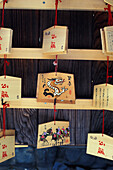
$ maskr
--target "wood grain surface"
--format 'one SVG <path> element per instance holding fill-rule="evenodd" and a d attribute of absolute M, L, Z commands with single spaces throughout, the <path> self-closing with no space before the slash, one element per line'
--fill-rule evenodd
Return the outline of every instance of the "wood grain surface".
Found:
<path fill-rule="evenodd" d="M 5 27 L 10 27 L 14 30 L 13 43 L 13 48 L 42 48 L 43 30 L 49 27 L 54 25 L 55 11 L 21 10 L 6 10 L 5 13 Z M 68 26 L 69 30 L 69 49 L 101 49 L 100 34 L 99 29 L 107 25 L 107 13 L 103 12 L 63 11 L 58 11 L 58 25 L 64 25 Z M 74 74 L 75 82 L 76 98 L 81 99 L 92 99 L 93 93 L 93 85 L 101 83 L 105 83 L 106 79 L 106 61 L 96 61 L 58 60 L 58 72 L 70 73 Z M 47 122 L 53 120 L 53 110 L 21 109 L 7 109 L 6 120 L 6 128 L 10 129 L 11 128 L 16 130 L 16 142 L 27 144 L 34 146 L 36 146 L 38 124 Z M 65 120 L 70 121 L 71 134 L 71 144 L 86 144 L 87 140 L 87 132 L 102 132 L 102 111 L 84 111 L 84 107 L 83 110 L 58 110 L 56 114 L 56 120 Z M 37 78 L 37 74 L 39 73 L 54 72 L 53 60 L 42 60 L 8 59 L 10 65 L 7 69 L 7 75 L 14 76 L 22 78 L 22 97 L 36 97 Z M 105 133 L 113 137 L 113 129 L 112 125 L 113 121 L 113 116 L 112 112 L 105 111 Z M 113 64 L 111 61 L 109 64 L 109 74 L 113 76 Z M 3 59 L 0 59 L 0 75 L 3 75 Z M 2 116 L 4 110 L 0 109 L 0 126 L 2 129 Z M 113 84 L 113 79 L 110 79 L 109 83 Z"/>

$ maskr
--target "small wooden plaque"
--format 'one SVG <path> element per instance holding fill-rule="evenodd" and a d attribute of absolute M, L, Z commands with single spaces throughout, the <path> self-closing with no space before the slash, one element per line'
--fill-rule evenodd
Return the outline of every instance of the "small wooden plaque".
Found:
<path fill-rule="evenodd" d="M 1 99 L 2 97 L 4 101 L 6 101 L 17 100 L 21 98 L 21 78 L 14 77 L 8 76 L 7 75 L 5 79 L 4 76 L 0 76 L 0 89 Z"/>
<path fill-rule="evenodd" d="M 96 85 L 94 86 L 93 101 L 93 105 L 94 107 L 98 107 L 104 109 L 110 110 L 113 109 L 113 103 L 112 105 L 113 97 L 113 85 L 107 84 L 107 87 L 106 84 L 99 84 L 101 85 Z"/>
<path fill-rule="evenodd" d="M 107 55 L 113 55 L 113 26 L 108 26 L 106 27 L 105 27 L 101 29 L 100 30 L 101 36 L 102 48 L 102 52 L 106 54 Z"/>
<path fill-rule="evenodd" d="M 1 28 L 0 31 L 0 54 L 7 54 L 11 52 L 12 42 L 13 30 L 8 28 Z"/>
<path fill-rule="evenodd" d="M 11 158 L 15 157 L 15 130 L 5 130 L 5 138 L 3 135 L 3 131 L 0 132 L 0 163 L 5 161 Z"/>
<path fill-rule="evenodd" d="M 55 97 L 57 102 L 58 103 L 75 103 L 75 92 L 74 79 L 74 75 L 72 74 L 61 73 L 57 73 L 57 77 L 55 72 L 51 73 L 44 73 L 38 74 L 37 89 L 37 101 L 40 102 L 46 102 L 50 103 L 54 102 Z"/>
<path fill-rule="evenodd" d="M 103 133 L 103 137 L 102 134 L 98 134 L 90 133 L 88 134 L 87 147 L 87 152 L 85 153 L 92 155 L 107 159 L 112 160 L 113 160 L 113 138 L 104 134 Z"/>
<path fill-rule="evenodd" d="M 104 0 L 104 2 L 109 4 L 113 6 L 113 0 Z"/>
<path fill-rule="evenodd" d="M 50 28 L 43 31 L 43 53 L 46 54 L 54 55 L 57 54 L 66 54 L 68 49 L 68 28 L 65 26 L 55 26 L 54 28 L 54 26 Z"/>
<path fill-rule="evenodd" d="M 70 135 L 69 122 L 61 121 L 56 121 L 56 123 L 54 126 L 54 120 L 53 122 L 43 123 L 45 124 L 40 124 L 38 127 L 38 136 L 37 145 L 37 149 L 51 147 L 55 146 L 64 145 L 70 144 Z"/>

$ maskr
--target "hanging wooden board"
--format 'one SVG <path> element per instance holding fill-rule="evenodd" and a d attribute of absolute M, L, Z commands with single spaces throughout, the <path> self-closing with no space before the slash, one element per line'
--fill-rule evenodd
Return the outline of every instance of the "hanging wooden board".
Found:
<path fill-rule="evenodd" d="M 40 102 L 50 102 L 48 103 L 54 102 L 55 97 L 56 98 L 56 102 L 59 103 L 75 103 L 75 91 L 74 80 L 74 76 L 73 74 L 61 73 L 58 72 L 56 77 L 56 73 L 54 72 L 50 73 L 44 73 L 38 74 L 37 89 L 37 101 Z"/>
<path fill-rule="evenodd" d="M 51 147 L 55 146 L 64 145 L 70 144 L 70 135 L 69 122 L 61 121 L 56 121 L 56 123 L 54 126 L 54 120 L 53 122 L 43 123 L 45 124 L 40 124 L 38 127 L 38 136 L 37 145 L 37 149 Z"/>
<path fill-rule="evenodd" d="M 109 110 L 113 110 L 113 85 L 109 84 L 108 83 L 106 87 L 106 84 L 99 84 L 101 85 L 96 85 L 94 86 L 93 101 L 93 106 L 95 107 L 104 109 Z"/>
<path fill-rule="evenodd" d="M 4 76 L 0 76 L 0 89 L 1 99 L 2 97 L 4 101 L 6 101 L 17 100 L 21 98 L 21 78 L 14 77 L 8 76 L 7 75 L 5 79 Z"/>
<path fill-rule="evenodd" d="M 113 26 L 109 26 L 105 27 L 101 29 L 100 28 L 101 37 L 102 47 L 102 51 L 103 53 L 113 55 Z"/>
<path fill-rule="evenodd" d="M 113 0 L 104 0 L 104 2 L 113 6 Z"/>
<path fill-rule="evenodd" d="M 43 53 L 48 55 L 49 53 L 49 55 L 62 54 L 66 54 L 68 49 L 68 28 L 65 26 L 54 26 L 50 28 L 43 31 Z"/>
<path fill-rule="evenodd" d="M 13 30 L 8 28 L 0 28 L 0 54 L 7 54 L 11 52 L 12 42 Z"/>
<path fill-rule="evenodd" d="M 90 133 L 88 134 L 87 147 L 87 152 L 85 153 L 92 155 L 107 159 L 112 160 L 113 160 L 113 138 L 104 134 L 103 133 L 103 137 L 102 134 L 98 134 Z"/>
<path fill-rule="evenodd" d="M 2 130 L 0 133 L 0 163 L 5 161 L 11 158 L 15 157 L 15 130 L 5 130 L 5 137 L 4 139 L 3 132 Z"/>

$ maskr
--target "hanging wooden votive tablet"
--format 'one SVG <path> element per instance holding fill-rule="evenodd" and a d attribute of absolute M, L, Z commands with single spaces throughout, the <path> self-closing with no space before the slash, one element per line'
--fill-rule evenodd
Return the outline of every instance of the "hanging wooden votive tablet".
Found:
<path fill-rule="evenodd" d="M 69 122 L 67 121 L 56 121 L 55 125 L 53 120 L 52 122 L 44 123 L 45 124 L 40 124 L 38 127 L 38 136 L 37 145 L 37 149 L 49 147 L 64 145 L 70 144 L 70 135 Z"/>
<path fill-rule="evenodd" d="M 47 29 L 43 31 L 43 53 L 46 54 L 54 55 L 57 54 L 66 54 L 68 49 L 68 28 L 65 26 L 54 26 L 52 27 Z"/>
<path fill-rule="evenodd" d="M 21 98 L 21 78 L 14 77 L 8 76 L 7 75 L 5 79 L 4 76 L 0 76 L 0 92 L 1 98 L 5 101 L 17 100 Z"/>
<path fill-rule="evenodd" d="M 95 107 L 104 109 L 109 110 L 113 110 L 113 85 L 109 84 L 108 83 L 106 87 L 106 84 L 98 84 L 100 85 L 96 85 L 94 86 L 93 101 L 93 106 Z"/>
<path fill-rule="evenodd" d="M 75 103 L 75 89 L 74 80 L 74 76 L 73 74 L 61 73 L 57 72 L 57 76 L 55 72 L 51 72 L 53 73 L 44 73 L 38 74 L 37 89 L 37 95 L 36 95 L 38 103 L 39 102 L 46 102 L 53 103 L 55 98 L 57 103 Z"/>
<path fill-rule="evenodd" d="M 0 54 L 7 54 L 11 52 L 12 44 L 12 42 L 13 30 L 8 28 L 2 28 L 1 26 L 0 31 Z"/>
<path fill-rule="evenodd" d="M 102 52 L 106 54 L 110 54 L 113 55 L 113 26 L 108 26 L 106 27 L 105 27 L 101 29 L 100 28 L 101 36 L 102 48 Z"/>
<path fill-rule="evenodd" d="M 11 158 L 15 157 L 15 130 L 5 130 L 5 138 L 3 135 L 3 131 L 0 132 L 0 163 L 5 161 Z"/>
<path fill-rule="evenodd" d="M 113 138 L 104 134 L 103 133 L 103 137 L 102 134 L 89 133 L 88 136 L 87 145 L 87 149 L 86 153 L 92 155 L 103 158 L 111 160 L 113 160 Z"/>

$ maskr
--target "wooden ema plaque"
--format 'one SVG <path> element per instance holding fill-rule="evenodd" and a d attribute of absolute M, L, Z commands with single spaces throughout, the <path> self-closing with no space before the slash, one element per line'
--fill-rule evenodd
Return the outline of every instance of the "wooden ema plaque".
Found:
<path fill-rule="evenodd" d="M 7 75 L 5 79 L 4 76 L 0 76 L 0 89 L 1 99 L 2 97 L 4 102 L 5 101 L 17 100 L 21 98 L 21 78 L 14 77 L 8 76 Z"/>
<path fill-rule="evenodd" d="M 75 103 L 75 92 L 74 79 L 74 75 L 72 74 L 61 73 L 57 73 L 57 77 L 55 72 L 51 72 L 53 73 L 44 73 L 38 74 L 37 89 L 37 101 L 40 102 L 46 102 L 50 103 L 54 102 L 55 97 L 56 98 L 56 102 L 59 103 Z"/>
<path fill-rule="evenodd" d="M 102 48 L 102 52 L 106 54 L 106 55 L 109 54 L 113 55 L 113 26 L 109 26 L 105 27 L 101 29 L 100 30 L 101 36 Z"/>
<path fill-rule="evenodd" d="M 54 126 L 54 120 L 53 122 L 43 123 L 45 124 L 40 124 L 38 127 L 38 136 L 37 145 L 37 149 L 51 147 L 55 146 L 64 145 L 70 144 L 70 135 L 69 122 L 61 121 L 56 121 L 56 123 Z"/>
<path fill-rule="evenodd" d="M 3 135 L 3 131 L 0 132 L 0 163 L 5 161 L 11 158 L 15 157 L 15 130 L 5 130 L 5 138 Z"/>
<path fill-rule="evenodd" d="M 113 110 L 113 103 L 112 105 L 113 97 L 113 85 L 109 84 L 108 83 L 106 87 L 106 84 L 99 84 L 101 85 L 96 85 L 94 86 L 93 101 L 93 106 L 96 107 L 108 110 Z"/>
<path fill-rule="evenodd" d="M 7 54 L 11 52 L 12 43 L 12 39 L 13 31 L 12 29 L 5 28 L 1 28 L 0 31 L 0 54 Z"/>
<path fill-rule="evenodd" d="M 113 6 L 113 0 L 104 0 L 104 2 L 109 4 Z"/>
<path fill-rule="evenodd" d="M 107 159 L 112 160 L 113 160 L 113 138 L 104 134 L 103 133 L 103 137 L 102 134 L 98 134 L 90 133 L 88 134 L 87 147 L 87 152 L 85 153 L 92 155 Z"/>
<path fill-rule="evenodd" d="M 54 28 L 54 26 L 50 28 L 43 31 L 43 53 L 46 54 L 54 55 L 55 54 L 66 54 L 68 49 L 68 28 L 65 26 L 55 26 Z"/>

